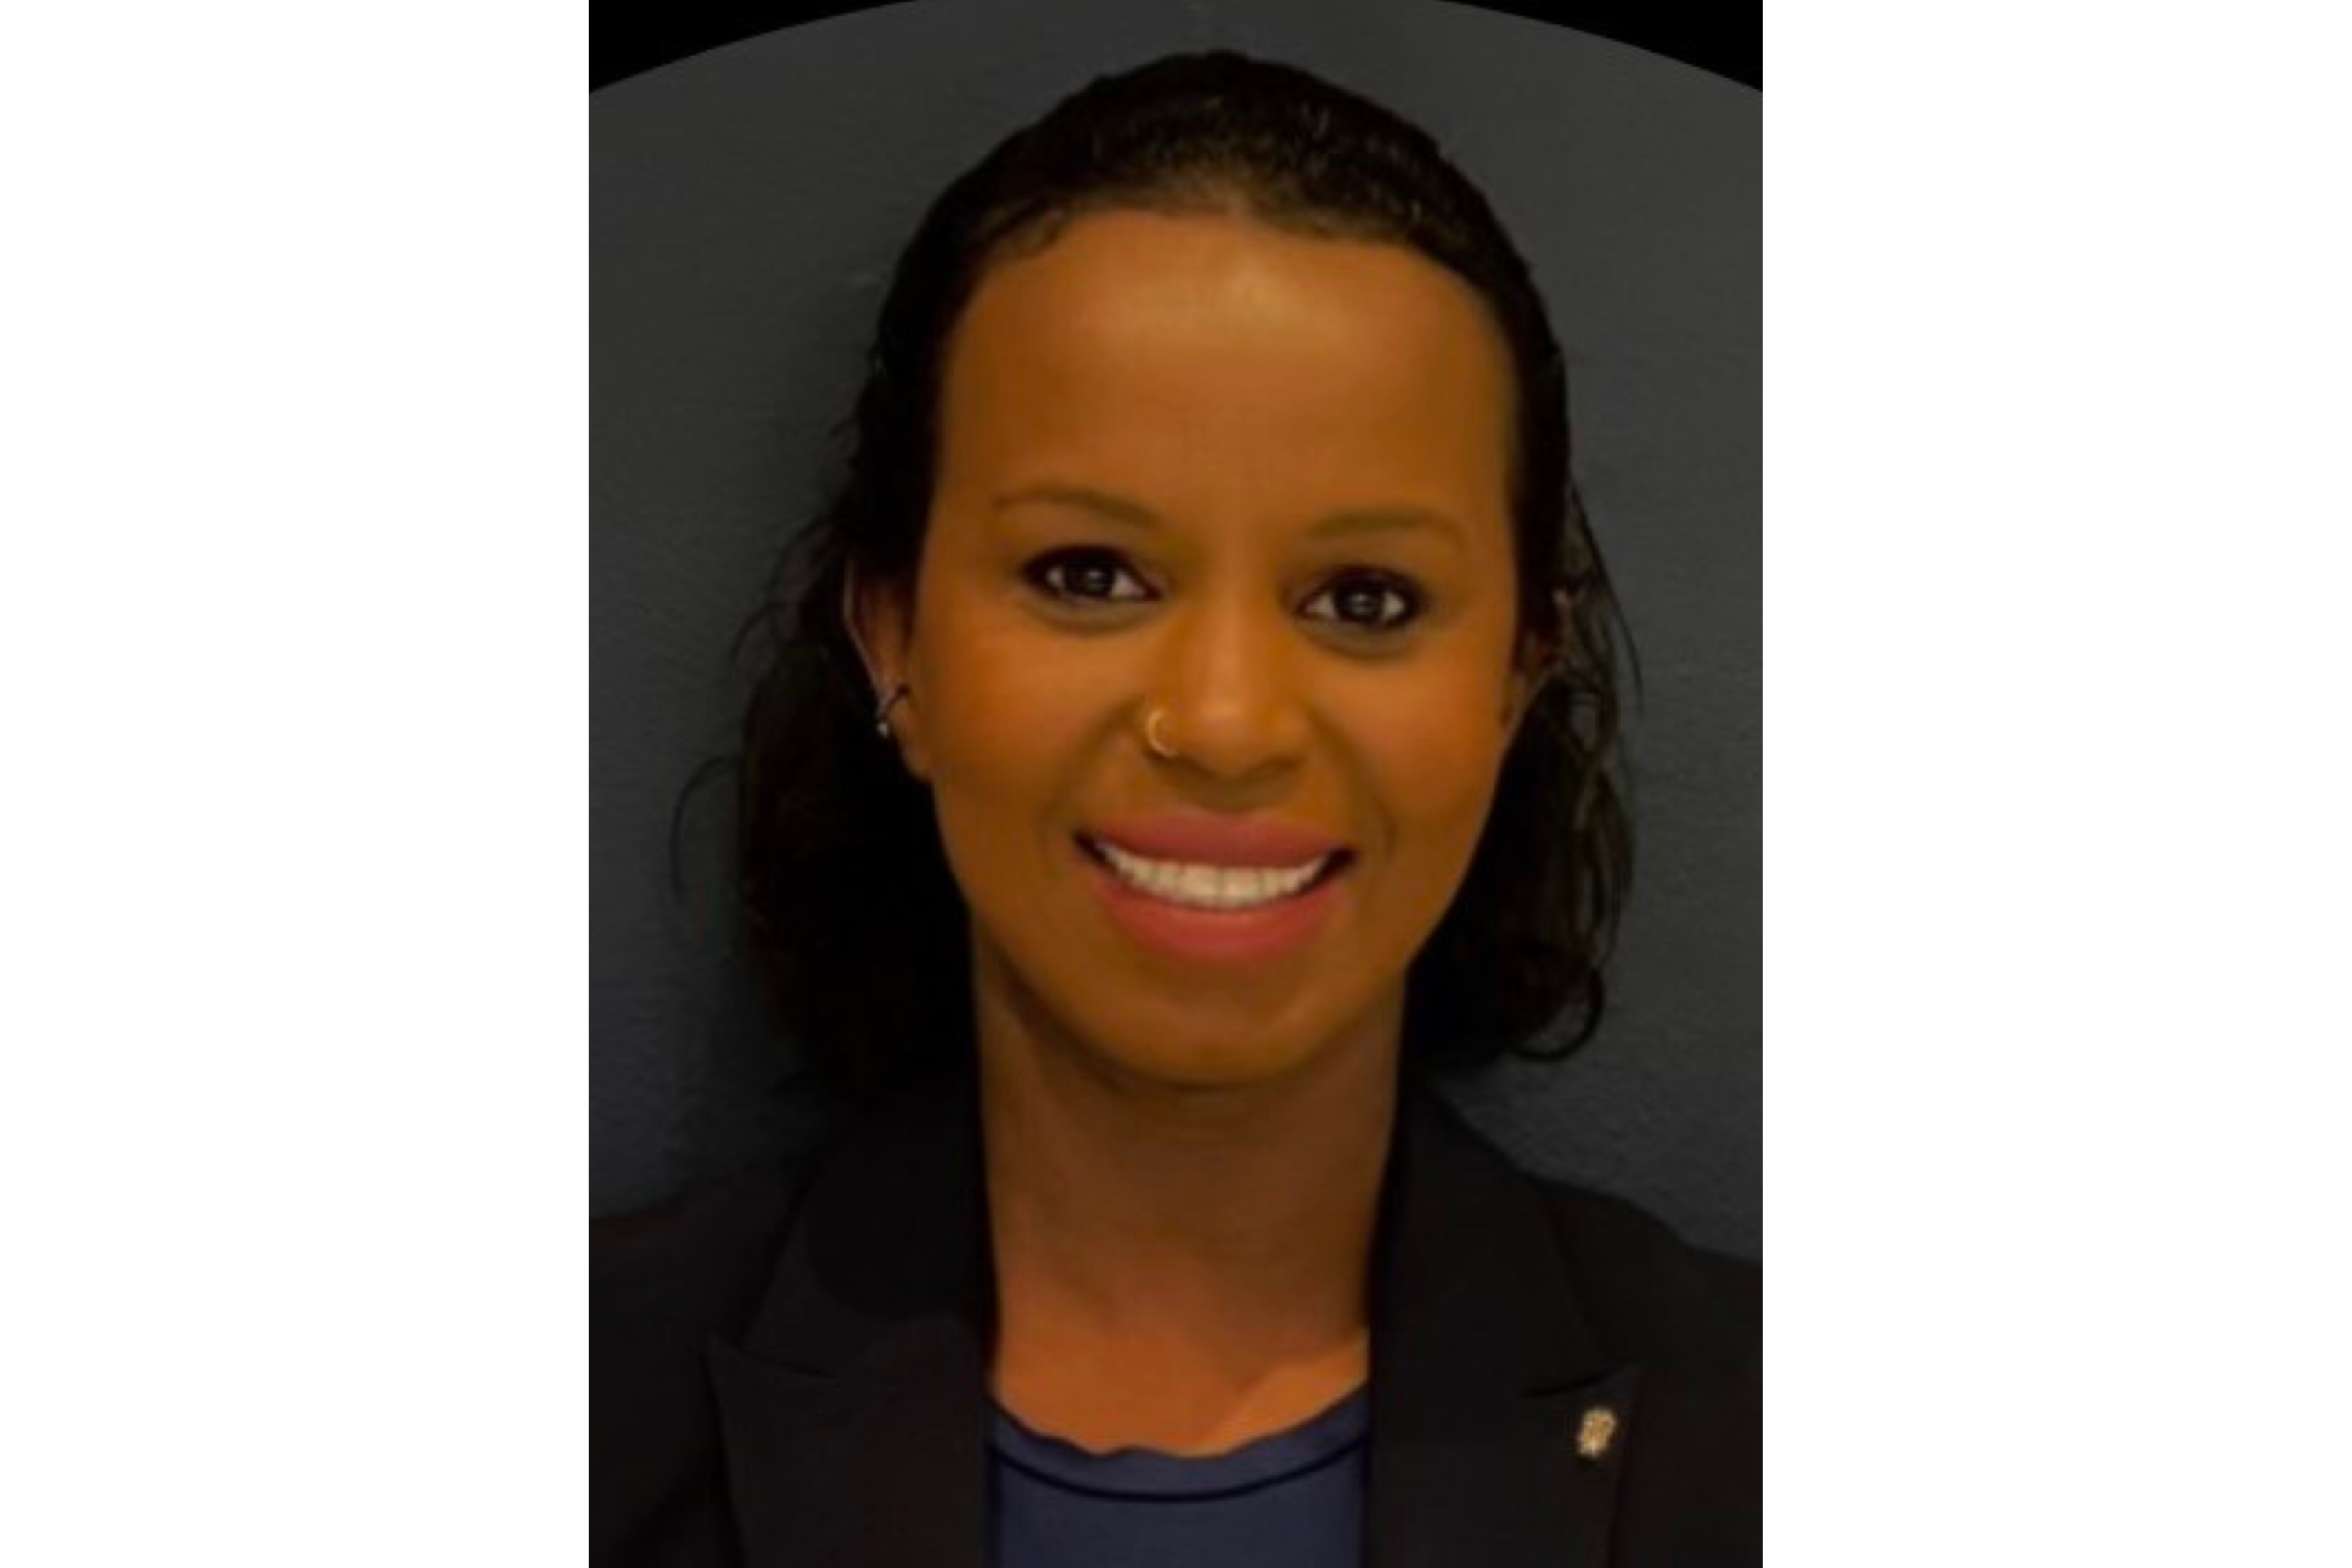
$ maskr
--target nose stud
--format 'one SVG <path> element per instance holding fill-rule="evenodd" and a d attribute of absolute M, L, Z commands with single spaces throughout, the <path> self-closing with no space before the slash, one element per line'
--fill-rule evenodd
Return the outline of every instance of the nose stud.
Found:
<path fill-rule="evenodd" d="M 1166 759 L 1175 759 L 1179 753 L 1173 746 L 1162 738 L 1161 731 L 1170 715 L 1165 708 L 1154 706 L 1148 714 L 1144 727 L 1144 734 L 1147 745 L 1155 754 Z"/>

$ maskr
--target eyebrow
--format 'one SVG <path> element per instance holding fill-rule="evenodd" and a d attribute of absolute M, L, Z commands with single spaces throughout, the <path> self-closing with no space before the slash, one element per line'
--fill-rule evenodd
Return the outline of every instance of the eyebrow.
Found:
<path fill-rule="evenodd" d="M 1460 524 L 1447 512 L 1418 505 L 1400 504 L 1344 509 L 1318 518 L 1306 531 L 1308 538 L 1347 537 L 1369 533 L 1402 531 L 1433 532 L 1450 539 L 1457 548 L 1466 548 L 1467 539 Z M 1137 502 L 1088 487 L 1050 482 L 1023 487 L 992 498 L 997 511 L 1025 504 L 1058 505 L 1084 510 L 1106 521 L 1147 531 L 1161 525 L 1161 520 L 1148 508 Z"/>

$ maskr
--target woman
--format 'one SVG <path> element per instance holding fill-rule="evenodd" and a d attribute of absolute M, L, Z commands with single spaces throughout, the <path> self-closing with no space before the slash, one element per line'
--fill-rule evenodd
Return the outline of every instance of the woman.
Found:
<path fill-rule="evenodd" d="M 738 784 L 745 926 L 813 1062 L 866 1110 L 814 1157 L 599 1227 L 594 1329 L 594 1531 L 598 1562 L 831 1564 L 1507 1564 L 1738 1563 L 1758 1555 L 1758 1311 L 1753 1270 L 1697 1251 L 1627 1205 L 1520 1174 L 1421 1087 L 1423 1077 L 1517 1051 L 1565 1010 L 1590 1034 L 1629 859 L 1615 775 L 1615 606 L 1570 480 L 1562 359 L 1525 267 L 1481 196 L 1418 130 L 1306 73 L 1223 53 L 1168 59 L 1093 84 L 997 149 L 940 196 L 908 248 L 882 310 L 845 483 L 776 577 L 773 664 L 747 714 Z"/>

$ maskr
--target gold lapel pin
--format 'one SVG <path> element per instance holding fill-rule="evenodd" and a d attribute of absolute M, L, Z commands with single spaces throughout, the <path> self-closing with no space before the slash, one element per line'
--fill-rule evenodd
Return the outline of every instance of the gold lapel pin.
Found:
<path fill-rule="evenodd" d="M 1580 1459 L 1597 1461 L 1606 1456 L 1618 1433 L 1619 1418 L 1612 1409 L 1604 1405 L 1595 1405 L 1583 1411 L 1576 1434 L 1576 1447 Z"/>

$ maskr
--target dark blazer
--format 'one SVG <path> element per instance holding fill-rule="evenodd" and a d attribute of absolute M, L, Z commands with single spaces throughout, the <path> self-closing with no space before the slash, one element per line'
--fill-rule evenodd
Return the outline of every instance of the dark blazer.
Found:
<path fill-rule="evenodd" d="M 988 1402 L 984 1370 L 992 1299 L 977 1113 L 967 1077 L 922 1085 L 832 1140 L 824 1152 L 593 1226 L 592 1336 L 592 1562 L 613 1568 L 735 1563 L 758 1568 L 982 1568 L 987 1559 Z M 1760 1561 L 1760 1275 L 1757 1267 L 1696 1249 L 1626 1203 L 1524 1175 L 1425 1088 L 1402 1097 L 1372 1267 L 1368 1568 L 1724 1568 Z"/>

